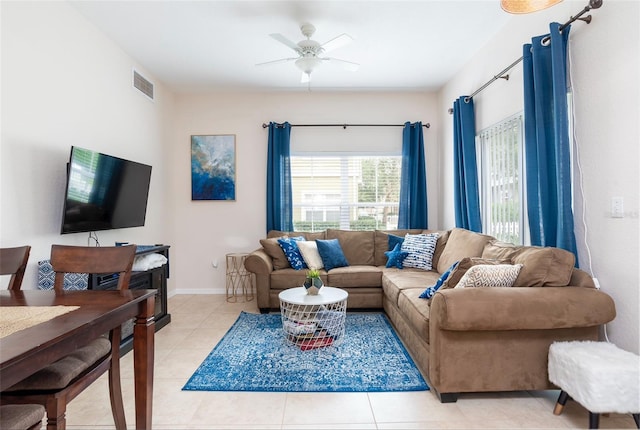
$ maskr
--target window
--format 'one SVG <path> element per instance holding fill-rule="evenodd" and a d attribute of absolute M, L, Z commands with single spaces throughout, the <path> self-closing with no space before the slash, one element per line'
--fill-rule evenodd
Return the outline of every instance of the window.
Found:
<path fill-rule="evenodd" d="M 343 154 L 339 155 L 308 155 L 302 156 L 291 156 L 292 191 L 293 195 L 293 222 L 295 231 L 321 231 L 327 228 L 336 228 L 350 230 L 392 229 L 397 228 L 400 182 L 401 156 L 368 156 Z"/>
<path fill-rule="evenodd" d="M 523 232 L 525 208 L 525 202 L 523 188 L 523 115 L 518 114 L 480 132 L 477 137 L 479 150 L 481 190 L 481 201 L 484 233 L 491 235 L 502 241 L 518 244 L 524 244 Z"/>

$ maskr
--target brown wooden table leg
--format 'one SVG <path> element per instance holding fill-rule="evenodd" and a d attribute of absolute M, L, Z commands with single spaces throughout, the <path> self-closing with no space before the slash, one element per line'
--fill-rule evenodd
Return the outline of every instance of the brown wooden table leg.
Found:
<path fill-rule="evenodd" d="M 133 345 L 134 359 L 135 395 L 136 425 L 136 430 L 152 430 L 152 424 L 153 378 L 154 368 L 154 340 L 155 324 L 154 320 L 155 304 L 155 297 L 151 296 L 140 304 L 139 312 L 135 320 Z"/>

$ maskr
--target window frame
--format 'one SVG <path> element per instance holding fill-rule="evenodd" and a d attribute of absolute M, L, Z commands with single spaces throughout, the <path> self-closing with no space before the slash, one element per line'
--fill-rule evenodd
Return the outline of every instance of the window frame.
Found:
<path fill-rule="evenodd" d="M 290 154 L 292 170 L 291 174 L 293 209 L 293 218 L 294 230 L 298 231 L 299 224 L 311 222 L 311 231 L 322 231 L 324 227 L 318 229 L 314 228 L 314 220 L 306 220 L 300 215 L 302 211 L 314 212 L 323 211 L 323 220 L 327 219 L 326 215 L 329 211 L 337 209 L 339 216 L 336 228 L 350 230 L 353 224 L 359 220 L 360 215 L 356 215 L 353 220 L 351 214 L 359 208 L 366 210 L 372 208 L 382 208 L 392 206 L 395 210 L 395 226 L 390 226 L 388 222 L 384 223 L 384 218 L 377 220 L 378 212 L 371 217 L 375 220 L 374 229 L 389 229 L 389 227 L 397 228 L 397 213 L 399 209 L 399 197 L 402 162 L 402 156 L 400 152 L 368 152 L 352 151 L 346 152 L 294 151 Z M 386 159 L 391 157 L 396 159 L 398 172 L 397 187 L 398 200 L 393 202 L 368 202 L 352 201 L 351 195 L 358 192 L 358 182 L 349 185 L 349 181 L 354 177 L 350 173 L 350 159 L 356 158 L 363 159 L 369 158 L 380 159 Z M 332 201 L 326 205 L 312 205 L 298 198 L 308 193 L 304 189 L 297 193 L 295 187 L 296 174 L 294 168 L 295 158 L 340 158 L 340 202 Z M 331 190 L 324 194 L 336 195 L 335 190 Z M 343 199 L 346 194 L 347 200 Z M 387 215 L 392 218 L 394 215 Z"/>

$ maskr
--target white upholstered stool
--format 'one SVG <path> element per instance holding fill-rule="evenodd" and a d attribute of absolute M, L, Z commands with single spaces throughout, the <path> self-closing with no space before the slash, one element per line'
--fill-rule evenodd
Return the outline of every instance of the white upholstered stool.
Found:
<path fill-rule="evenodd" d="M 599 425 L 599 414 L 612 412 L 633 415 L 637 427 L 640 428 L 640 356 L 623 350 L 608 342 L 582 341 L 572 341 L 568 342 L 555 342 L 550 346 L 548 364 L 549 380 L 562 390 L 553 413 L 559 416 L 570 396 L 589 411 L 589 428 L 597 429 Z"/>

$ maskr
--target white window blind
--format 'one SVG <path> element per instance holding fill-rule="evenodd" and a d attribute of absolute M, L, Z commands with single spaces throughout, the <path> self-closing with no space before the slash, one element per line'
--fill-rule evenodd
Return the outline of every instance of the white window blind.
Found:
<path fill-rule="evenodd" d="M 480 157 L 480 170 L 482 194 L 481 200 L 484 232 L 495 237 L 500 240 L 516 244 L 524 244 L 523 232 L 525 208 L 525 202 L 523 190 L 523 114 L 518 114 L 483 130 L 477 136 Z"/>
<path fill-rule="evenodd" d="M 293 222 L 295 231 L 319 231 L 329 228 L 353 230 L 397 229 L 397 221 L 400 181 L 401 156 L 365 156 L 359 155 L 297 155 L 291 157 L 291 166 L 293 201 Z"/>

